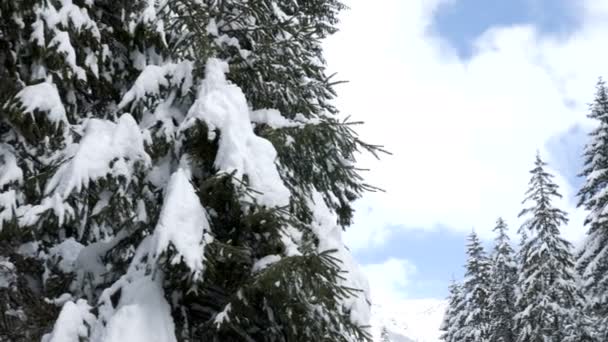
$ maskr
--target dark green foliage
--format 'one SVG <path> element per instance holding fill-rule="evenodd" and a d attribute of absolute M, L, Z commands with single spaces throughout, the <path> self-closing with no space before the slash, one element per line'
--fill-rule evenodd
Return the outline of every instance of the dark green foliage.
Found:
<path fill-rule="evenodd" d="M 176 336 L 182 341 L 349 341 L 370 339 L 365 329 L 352 320 L 345 299 L 364 294 L 343 284 L 347 275 L 334 250 L 321 250 L 319 238 L 314 230 L 314 199 L 316 193 L 336 216 L 336 224 L 346 227 L 352 222 L 352 201 L 374 188 L 364 183 L 354 163 L 357 152 L 379 152 L 379 147 L 361 142 L 352 126 L 359 123 L 338 120 L 332 103 L 335 83 L 326 75 L 320 40 L 336 31 L 337 13 L 345 7 L 336 0 L 292 1 L 211 1 L 177 0 L 161 2 L 135 1 L 62 1 L 30 0 L 0 2 L 0 133 L 0 173 L 13 157 L 22 176 L 0 186 L 0 241 L 4 241 L 0 256 L 15 265 L 19 281 L 9 290 L 0 289 L 12 309 L 25 311 L 27 316 L 11 321 L 12 331 L 27 331 L 29 335 L 10 335 L 0 328 L 0 337 L 16 341 L 37 340 L 50 329 L 60 309 L 43 301 L 67 292 L 96 306 L 103 291 L 119 280 L 132 265 L 135 251 L 154 231 L 162 209 L 167 176 L 184 163 L 192 163 L 192 184 L 207 213 L 213 240 L 207 247 L 204 277 L 195 277 L 184 263 L 172 262 L 178 254 L 173 246 L 162 252 L 157 262 L 165 277 L 163 285 L 176 325 Z M 214 162 L 222 132 L 200 121 L 181 131 L 180 123 L 196 100 L 196 90 L 205 76 L 205 64 L 211 56 L 229 62 L 228 78 L 244 92 L 251 109 L 277 108 L 284 117 L 303 123 L 297 127 L 278 128 L 257 124 L 255 133 L 271 142 L 278 153 L 276 167 L 292 196 L 288 208 L 268 208 L 257 202 L 247 178 L 219 172 Z M 145 138 L 145 149 L 151 160 L 117 157 L 109 161 L 105 174 L 88 177 L 66 190 L 56 176 L 70 166 L 92 123 L 117 125 L 129 114 Z M 71 238 L 91 253 L 104 271 L 86 268 L 65 272 L 46 257 L 54 247 Z M 22 90 L 42 82 L 55 88 L 66 118 L 55 118 L 49 110 L 29 109 L 17 96 Z M 169 65 L 191 66 L 188 76 L 166 71 L 155 90 L 144 91 L 124 100 L 146 67 L 163 67 Z M 72 17 L 57 21 L 48 15 L 70 7 L 88 20 Z M 286 250 L 286 231 L 297 231 L 297 255 Z M 253 268 L 257 261 L 269 256 L 279 256 L 278 261 L 261 270 Z M 27 256 L 17 253 L 20 245 L 36 242 L 36 252 Z M 230 305 L 228 323 L 214 321 Z M 33 278 L 40 285 L 32 289 L 24 285 L 23 278 Z M 122 299 L 119 291 L 113 295 L 114 305 Z M 67 40 L 72 50 L 61 44 Z M 27 296 L 32 300 L 13 299 Z"/>
<path fill-rule="evenodd" d="M 585 178 L 585 182 L 579 193 L 579 206 L 583 206 L 589 213 L 585 222 L 588 227 L 586 240 L 577 257 L 577 270 L 582 278 L 584 286 L 583 290 L 588 299 L 587 308 L 588 313 L 595 319 L 600 340 L 608 339 L 608 275 L 608 222 L 605 209 L 608 203 L 608 195 L 606 191 L 608 184 L 608 95 L 605 83 L 601 78 L 597 85 L 597 89 L 594 101 L 591 106 L 588 117 L 596 121 L 598 125 L 590 134 L 584 153 L 585 165 L 582 174 Z"/>
<path fill-rule="evenodd" d="M 353 210 L 349 203 L 360 196 L 364 191 L 374 191 L 378 189 L 365 183 L 355 166 L 353 157 L 357 152 L 368 151 L 374 153 L 378 152 L 378 147 L 366 144 L 359 140 L 353 126 L 362 123 L 358 122 L 338 121 L 334 119 L 327 119 L 317 125 L 303 128 L 287 128 L 278 132 L 274 132 L 275 136 L 270 136 L 262 132 L 262 136 L 268 136 L 271 141 L 286 136 L 293 138 L 295 142 L 288 144 L 277 144 L 277 150 L 284 166 L 293 172 L 285 176 L 286 185 L 291 188 L 296 197 L 296 201 L 292 204 L 294 213 L 306 220 L 310 220 L 310 213 L 306 210 L 305 199 L 312 189 L 324 189 L 325 194 L 334 194 L 325 198 L 329 206 L 338 213 L 340 225 L 347 226 L 351 224 Z M 346 153 L 335 154 L 334 146 L 339 146 L 338 150 Z M 319 144 L 318 141 L 332 141 L 330 145 Z M 345 136 L 350 136 L 355 139 L 344 139 Z"/>

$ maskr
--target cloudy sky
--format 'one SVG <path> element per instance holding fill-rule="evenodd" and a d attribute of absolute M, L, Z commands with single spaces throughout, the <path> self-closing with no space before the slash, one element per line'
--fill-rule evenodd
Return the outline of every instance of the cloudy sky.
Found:
<path fill-rule="evenodd" d="M 350 0 L 350 10 L 343 13 L 340 32 L 326 42 L 326 52 L 331 70 L 351 82 L 340 86 L 338 104 L 343 113 L 367 123 L 358 130 L 365 140 L 383 145 L 394 154 L 378 162 L 364 156 L 359 164 L 372 170 L 365 174 L 369 182 L 385 189 L 385 193 L 370 194 L 357 203 L 356 223 L 346 234 L 348 244 L 370 278 L 374 296 L 387 295 L 409 298 L 445 297 L 450 277 L 461 278 L 466 235 L 474 228 L 490 245 L 495 221 L 498 216 L 505 217 L 514 234 L 520 223 L 517 217 L 536 150 L 549 162 L 565 197 L 559 205 L 570 213 L 571 222 L 562 232 L 573 241 L 579 241 L 585 231 L 581 226 L 584 213 L 575 208 L 574 196 L 580 183 L 576 176 L 580 167 L 580 155 L 590 123 L 585 118 L 598 76 L 608 76 L 608 0 L 521 0 L 499 1 L 475 0 Z"/>

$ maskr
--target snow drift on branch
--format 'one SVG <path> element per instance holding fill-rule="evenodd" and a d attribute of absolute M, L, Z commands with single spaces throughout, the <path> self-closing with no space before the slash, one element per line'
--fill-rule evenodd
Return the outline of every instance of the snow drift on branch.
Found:
<path fill-rule="evenodd" d="M 209 125 L 210 131 L 218 130 L 220 135 L 218 152 L 214 164 L 216 168 L 227 173 L 236 172 L 235 177 L 240 180 L 246 175 L 249 182 L 249 186 L 260 193 L 256 198 L 261 204 L 271 207 L 288 205 L 290 194 L 279 175 L 275 162 L 277 153 L 272 144 L 267 140 L 255 135 L 251 124 L 250 111 L 245 97 L 241 89 L 227 80 L 225 74 L 228 70 L 228 64 L 218 59 L 211 58 L 206 64 L 205 77 L 200 87 L 198 97 L 196 101 L 191 108 L 182 126 L 182 130 L 189 128 L 199 119 Z"/>
<path fill-rule="evenodd" d="M 171 262 L 178 262 L 182 259 L 197 277 L 203 270 L 204 248 L 210 237 L 204 233 L 209 230 L 209 224 L 205 210 L 202 206 L 185 170 L 180 167 L 171 177 L 167 188 L 161 214 L 155 231 L 156 241 L 156 254 L 159 255 L 168 248 L 170 244 L 174 246 L 178 254 Z"/>
<path fill-rule="evenodd" d="M 89 119 L 86 124 L 83 137 L 80 143 L 72 147 L 71 153 L 68 153 L 69 162 L 62 165 L 46 187 L 47 194 L 53 190 L 65 198 L 74 190 L 79 191 L 89 183 L 110 174 L 114 176 L 124 176 L 128 181 L 133 173 L 133 166 L 135 162 L 140 161 L 147 165 L 151 163 L 150 158 L 144 149 L 144 140 L 140 130 L 134 118 L 128 114 L 123 114 L 116 123 L 97 119 Z"/>

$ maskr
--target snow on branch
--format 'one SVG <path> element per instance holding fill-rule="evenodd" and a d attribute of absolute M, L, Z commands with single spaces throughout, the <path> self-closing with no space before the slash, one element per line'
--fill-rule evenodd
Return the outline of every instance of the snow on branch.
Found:
<path fill-rule="evenodd" d="M 24 107 L 24 112 L 33 115 L 34 111 L 46 112 L 50 122 L 57 124 L 63 122 L 67 123 L 66 111 L 55 85 L 47 82 L 45 82 L 34 85 L 27 86 L 20 91 L 15 97 Z"/>
<path fill-rule="evenodd" d="M 321 121 L 317 119 L 308 119 L 301 114 L 296 114 L 295 120 L 291 120 L 281 115 L 279 111 L 275 109 L 261 109 L 250 112 L 251 122 L 258 124 L 265 124 L 275 129 L 297 127 L 302 127 L 309 124 L 317 124 Z"/>
<path fill-rule="evenodd" d="M 17 157 L 15 156 L 13 148 L 9 145 L 0 143 L 0 188 L 4 187 L 4 185 L 14 182 L 20 184 L 23 182 L 23 173 L 22 169 L 18 166 L 17 161 Z"/>
<path fill-rule="evenodd" d="M 76 303 L 69 301 L 65 303 L 56 321 L 53 331 L 42 338 L 42 342 L 79 342 L 88 337 L 90 327 L 94 324 L 96 317 L 90 312 L 91 308 L 85 300 L 79 299 Z"/>
<path fill-rule="evenodd" d="M 206 211 L 202 206 L 185 170 L 181 168 L 174 172 L 169 181 L 166 191 L 163 205 L 155 231 L 156 245 L 155 252 L 157 256 L 166 251 L 170 244 L 174 246 L 178 253 L 171 262 L 176 263 L 183 259 L 185 263 L 196 276 L 200 276 L 203 270 L 204 248 L 211 240 L 210 236 L 205 233 L 210 230 Z"/>
<path fill-rule="evenodd" d="M 161 66 L 155 65 L 147 65 L 140 74 L 131 88 L 125 94 L 118 106 L 120 110 L 125 107 L 130 103 L 140 101 L 150 95 L 156 95 L 160 93 L 162 87 L 168 87 L 172 85 L 179 87 L 182 93 L 186 93 L 192 86 L 192 77 L 193 63 L 190 61 L 184 61 L 180 63 L 169 63 Z"/>
<path fill-rule="evenodd" d="M 109 320 L 105 331 L 100 335 L 101 339 L 97 340 L 93 338 L 93 342 L 121 342 L 125 341 L 134 342 L 160 341 L 167 342 L 176 342 L 175 327 L 170 308 L 161 285 L 162 277 L 158 276 L 154 279 L 148 275 L 123 284 L 120 301 L 116 311 Z"/>
<path fill-rule="evenodd" d="M 46 190 L 47 194 L 54 192 L 65 198 L 74 190 L 78 191 L 87 186 L 90 181 L 94 181 L 108 175 L 119 176 L 124 176 L 127 180 L 131 179 L 135 162 L 141 162 L 147 165 L 151 163 L 151 159 L 144 149 L 144 139 L 136 122 L 130 114 L 123 114 L 116 123 L 97 119 L 89 119 L 86 123 L 81 143 L 73 146 L 67 157 L 71 160 L 62 165 L 47 185 Z"/>
<path fill-rule="evenodd" d="M 254 133 L 251 123 L 250 111 L 245 96 L 240 88 L 227 80 L 225 74 L 228 70 L 228 64 L 218 59 L 211 58 L 206 64 L 205 77 L 200 87 L 197 99 L 191 108 L 181 127 L 182 132 L 194 125 L 197 120 L 204 121 L 209 127 L 210 131 L 218 130 L 220 135 L 218 152 L 214 164 L 217 169 L 226 173 L 235 172 L 235 177 L 240 180 L 246 175 L 251 188 L 258 192 L 254 197 L 262 204 L 270 207 L 285 206 L 289 204 L 290 192 L 285 186 L 280 176 L 275 163 L 277 156 L 277 152 L 269 141 L 258 136 Z"/>
<path fill-rule="evenodd" d="M 357 294 L 353 294 L 348 296 L 342 300 L 342 306 L 350 312 L 350 318 L 353 323 L 364 326 L 369 322 L 371 315 L 369 303 L 369 282 L 344 244 L 342 237 L 342 228 L 336 223 L 337 219 L 336 215 L 326 204 L 322 196 L 319 192 L 315 191 L 309 204 L 313 212 L 312 230 L 319 240 L 318 249 L 320 253 L 331 251 L 335 251 L 334 257 L 341 261 L 341 267 L 344 272 L 344 278 L 339 280 L 340 285 L 347 288 L 356 289 L 360 290 Z"/>

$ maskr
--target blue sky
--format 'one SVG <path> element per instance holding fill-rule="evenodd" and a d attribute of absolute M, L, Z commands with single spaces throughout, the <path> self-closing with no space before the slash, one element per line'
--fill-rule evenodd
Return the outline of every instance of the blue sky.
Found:
<path fill-rule="evenodd" d="M 523 0 L 501 1 L 473 0 L 459 0 L 440 5 L 434 16 L 430 30 L 444 40 L 457 51 L 458 57 L 465 60 L 475 53 L 474 48 L 475 39 L 493 27 L 521 24 L 530 24 L 536 27 L 545 35 L 565 37 L 578 27 L 575 2 L 564 0 Z M 465 249 L 466 233 L 454 233 L 442 227 L 428 233 L 422 230 L 406 231 L 389 227 L 390 231 L 397 231 L 381 249 L 365 249 L 357 252 L 356 256 L 361 263 L 379 263 L 390 257 L 397 257 L 409 260 L 417 267 L 406 289 L 408 297 L 417 298 L 440 297 L 447 295 L 447 285 L 453 277 L 459 278 L 463 277 L 463 266 L 466 260 Z M 579 125 L 574 125 L 567 131 L 548 140 L 546 146 L 549 155 L 544 157 L 553 162 L 553 167 L 564 176 L 573 188 L 578 188 L 583 180 L 577 176 L 582 164 L 581 156 L 587 132 Z M 487 250 L 492 248 L 491 240 L 485 240 Z"/>
<path fill-rule="evenodd" d="M 470 57 L 474 50 L 472 45 L 475 39 L 488 29 L 497 26 L 506 26 L 518 24 L 532 24 L 545 34 L 563 36 L 568 35 L 579 25 L 577 12 L 580 10 L 576 0 L 520 0 L 498 1 L 470 0 L 456 0 L 452 2 L 440 5 L 435 15 L 432 28 L 452 46 L 457 49 L 459 56 L 466 58 Z"/>
<path fill-rule="evenodd" d="M 422 230 L 408 231 L 394 229 L 396 233 L 379 249 L 365 249 L 357 252 L 356 256 L 359 262 L 366 264 L 375 264 L 380 263 L 389 258 L 402 258 L 410 261 L 415 265 L 415 269 L 408 284 L 403 289 L 408 297 L 423 298 L 442 296 L 447 293 L 446 285 L 454 277 L 458 278 L 462 276 L 462 266 L 465 261 L 465 234 L 456 233 L 440 228 L 432 232 L 426 232 Z"/>
<path fill-rule="evenodd" d="M 575 194 L 582 180 L 577 177 L 589 122 L 585 118 L 598 75 L 608 76 L 608 52 L 603 46 L 608 30 L 608 0 L 519 0 L 495 2 L 479 0 L 383 0 L 375 4 L 353 0 L 342 18 L 341 31 L 326 43 L 329 66 L 350 82 L 338 89 L 338 106 L 342 112 L 367 123 L 358 130 L 364 140 L 385 145 L 393 154 L 378 162 L 364 155 L 360 161 L 361 166 L 372 170 L 365 175 L 369 182 L 386 189 L 385 193 L 369 194 L 357 203 L 356 223 L 346 234 L 346 242 L 370 279 L 372 293 L 389 292 L 393 298 L 443 298 L 451 277 L 462 278 L 466 237 L 475 228 L 489 249 L 492 243 L 494 222 L 499 215 L 505 218 L 514 237 L 520 222 L 517 217 L 536 150 L 550 163 L 565 199 L 557 205 L 570 213 L 570 224 L 563 228 L 563 235 L 576 243 L 585 234 L 582 225 L 585 213 L 576 207 Z"/>

